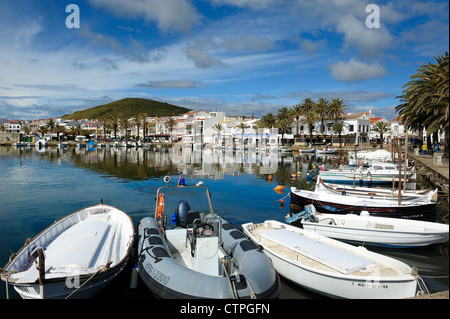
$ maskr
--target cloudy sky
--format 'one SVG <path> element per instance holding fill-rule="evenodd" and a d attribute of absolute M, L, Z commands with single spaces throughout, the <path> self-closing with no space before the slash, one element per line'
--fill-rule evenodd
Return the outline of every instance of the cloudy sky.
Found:
<path fill-rule="evenodd" d="M 291 107 L 307 98 L 342 98 L 349 112 L 371 111 L 376 115 L 390 120 L 395 117 L 394 107 L 400 102 L 396 97 L 420 65 L 435 61 L 432 57 L 443 54 L 449 48 L 449 2 L 445 0 L 150 0 L 1 0 L 0 5 L 0 117 L 11 119 L 30 119 L 54 117 L 128 97 L 139 97 L 164 101 L 197 110 L 225 111 L 227 115 L 250 115 L 261 116 L 285 106 Z M 76 28 L 76 11 L 66 9 L 71 3 L 79 7 L 79 28 Z M 374 3 L 379 9 L 379 27 L 374 27 L 376 12 L 369 10 Z"/>

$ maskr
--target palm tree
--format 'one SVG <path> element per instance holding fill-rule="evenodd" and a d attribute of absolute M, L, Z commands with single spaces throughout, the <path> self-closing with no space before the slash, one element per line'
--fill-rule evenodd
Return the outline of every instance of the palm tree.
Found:
<path fill-rule="evenodd" d="M 139 141 L 140 134 L 139 136 L 140 128 L 141 124 L 145 123 L 147 116 L 147 114 L 145 113 L 140 113 L 134 117 L 134 121 L 137 131 L 137 138 Z M 145 137 L 145 133 L 144 131 L 144 135 Z"/>
<path fill-rule="evenodd" d="M 411 80 L 404 87 L 403 94 L 399 97 L 402 103 L 395 108 L 397 113 L 404 119 L 406 127 L 413 130 L 419 130 L 420 133 L 425 127 L 428 134 L 434 133 L 440 130 L 445 132 L 446 150 L 448 154 L 449 142 L 449 60 L 448 51 L 444 55 L 434 57 L 437 63 L 430 63 L 421 66 L 417 69 L 417 73 L 411 76 Z"/>
<path fill-rule="evenodd" d="M 130 126 L 129 120 L 128 117 L 124 116 L 122 116 L 120 120 L 120 124 L 119 125 L 120 129 L 125 131 L 125 139 L 128 134 L 128 130 Z"/>
<path fill-rule="evenodd" d="M 223 145 L 221 137 L 221 132 L 223 129 L 223 125 L 219 123 L 215 124 L 212 128 L 218 132 L 218 143 L 219 141 L 221 146 Z"/>
<path fill-rule="evenodd" d="M 327 116 L 328 109 L 329 105 L 330 104 L 328 100 L 324 98 L 319 98 L 316 104 L 316 108 L 315 109 L 317 113 L 318 118 L 321 120 L 321 130 L 322 136 L 324 133 L 324 126 L 323 124 L 324 120 Z"/>
<path fill-rule="evenodd" d="M 265 127 L 270 128 L 274 128 L 276 126 L 277 122 L 277 120 L 275 116 L 271 113 L 268 113 L 261 118 L 261 119 L 265 126 Z"/>
<path fill-rule="evenodd" d="M 286 132 L 288 127 L 292 124 L 291 112 L 289 108 L 287 107 L 282 107 L 278 112 L 276 116 L 277 120 L 277 127 L 280 128 L 282 136 L 282 145 L 284 145 L 284 136 Z"/>
<path fill-rule="evenodd" d="M 171 138 L 170 139 L 172 142 L 172 136 L 173 130 L 177 123 L 176 122 L 173 118 L 169 118 L 165 123 L 165 127 L 170 131 Z"/>
<path fill-rule="evenodd" d="M 294 105 L 291 110 L 292 115 L 295 116 L 296 122 L 296 134 L 299 134 L 299 119 L 300 117 L 303 113 L 303 109 L 301 104 L 296 104 L 298 105 Z"/>
<path fill-rule="evenodd" d="M 42 125 L 44 126 L 40 126 L 38 129 L 39 135 L 40 133 L 43 138 L 45 134 L 49 131 L 47 125 Z"/>
<path fill-rule="evenodd" d="M 308 126 L 308 127 L 310 134 L 310 142 L 312 146 L 312 128 L 317 120 L 318 118 L 316 112 L 312 111 L 310 111 L 306 114 L 305 115 L 304 121 Z"/>
<path fill-rule="evenodd" d="M 50 133 L 53 133 L 53 129 L 55 128 L 55 124 L 53 120 L 51 119 L 47 122 L 47 126 L 50 131 Z"/>
<path fill-rule="evenodd" d="M 374 124 L 374 131 L 379 133 L 381 142 L 380 148 L 384 147 L 383 146 L 384 137 L 384 133 L 388 132 L 390 130 L 390 126 L 388 122 L 380 121 L 379 121 Z"/>
<path fill-rule="evenodd" d="M 341 135 L 343 128 L 343 122 L 335 122 L 333 126 L 333 131 L 338 133 L 339 138 L 339 142 L 340 146 L 338 147 L 342 148 Z"/>
<path fill-rule="evenodd" d="M 108 122 L 107 126 L 113 130 L 114 132 L 114 138 L 117 138 L 117 133 L 119 126 L 119 117 L 115 114 L 111 114 L 106 121 Z"/>
<path fill-rule="evenodd" d="M 311 111 L 315 108 L 316 102 L 310 98 L 305 98 L 301 104 L 302 110 L 303 110 L 302 114 L 305 115 Z"/>
<path fill-rule="evenodd" d="M 344 112 L 346 108 L 344 107 L 343 100 L 342 100 L 338 98 L 334 98 L 334 100 L 333 98 L 329 104 L 328 115 L 328 117 L 331 119 L 337 121 L 343 117 L 344 116 Z"/>
<path fill-rule="evenodd" d="M 244 132 L 246 128 L 250 128 L 249 127 L 245 122 L 242 122 L 238 123 L 235 127 L 235 128 L 241 129 L 242 133 L 242 147 L 244 144 Z"/>
<path fill-rule="evenodd" d="M 64 126 L 56 125 L 55 128 L 55 132 L 57 133 L 58 141 L 60 141 L 60 135 L 61 133 L 65 133 L 66 130 Z"/>

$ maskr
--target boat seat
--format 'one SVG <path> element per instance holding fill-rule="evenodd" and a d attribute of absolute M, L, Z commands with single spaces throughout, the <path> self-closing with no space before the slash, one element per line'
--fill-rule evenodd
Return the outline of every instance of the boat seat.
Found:
<path fill-rule="evenodd" d="M 186 223 L 187 227 L 191 227 L 194 221 L 194 220 L 200 218 L 200 212 L 193 211 L 189 211 L 186 215 Z"/>
<path fill-rule="evenodd" d="M 260 237 L 264 238 L 283 246 L 295 252 L 318 262 L 344 274 L 349 274 L 375 263 L 373 261 L 351 253 L 351 252 L 334 247 L 294 232 L 283 229 L 271 229 L 261 233 Z"/>
<path fill-rule="evenodd" d="M 67 230 L 51 244 L 50 244 L 46 250 L 46 264 L 56 267 L 63 267 L 69 265 L 75 265 L 86 268 L 90 267 L 91 263 L 95 256 L 108 231 L 111 226 L 108 222 L 100 221 L 84 221 L 75 225 Z M 60 248 L 64 246 L 64 250 Z"/>

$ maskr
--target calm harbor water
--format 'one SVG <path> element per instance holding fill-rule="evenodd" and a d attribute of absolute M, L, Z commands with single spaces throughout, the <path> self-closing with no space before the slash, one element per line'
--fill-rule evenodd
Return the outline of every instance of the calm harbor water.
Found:
<path fill-rule="evenodd" d="M 176 181 L 181 173 L 189 185 L 201 181 L 211 190 L 214 211 L 237 226 L 250 221 L 257 223 L 271 218 L 283 222 L 289 211 L 289 186 L 313 189 L 314 185 L 305 180 L 306 173 L 316 161 L 333 166 L 345 160 L 345 154 L 314 159 L 312 155 L 296 156 L 289 154 L 202 150 L 195 152 L 189 149 L 171 148 L 138 149 L 108 148 L 90 150 L 73 148 L 62 149 L 48 148 L 39 151 L 33 148 L 0 147 L 0 268 L 6 264 L 10 255 L 22 247 L 26 239 L 32 237 L 59 218 L 82 208 L 97 204 L 102 197 L 104 203 L 114 206 L 128 213 L 136 224 L 143 218 L 154 214 L 156 188 L 163 186 L 162 178 L 167 175 Z M 448 290 L 449 280 L 448 244 L 437 247 L 408 250 L 376 250 L 382 253 L 401 260 L 411 266 L 416 266 L 431 292 Z M 140 282 L 137 290 L 129 291 L 129 268 L 98 298 L 118 297 L 129 298 L 151 298 L 149 291 Z M 283 280 L 280 299 L 314 299 L 322 297 Z M 6 298 L 5 285 L 2 280 L 0 290 L 0 299 Z M 273 189 L 279 184 L 286 185 L 284 192 L 277 192 Z M 9 292 L 11 298 L 19 298 L 11 286 Z M 302 172 L 295 181 L 291 177 L 291 173 Z M 273 176 L 273 181 L 268 178 L 269 174 Z M 287 201 L 281 206 L 281 199 Z M 445 213 L 448 219 L 448 205 Z M 169 211 L 174 208 L 167 206 Z"/>

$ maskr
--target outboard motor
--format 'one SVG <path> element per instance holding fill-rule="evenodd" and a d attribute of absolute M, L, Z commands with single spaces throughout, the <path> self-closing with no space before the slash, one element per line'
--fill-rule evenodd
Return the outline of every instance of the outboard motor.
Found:
<path fill-rule="evenodd" d="M 175 210 L 175 222 L 177 227 L 186 227 L 186 217 L 189 211 L 191 210 L 190 206 L 186 200 L 181 200 L 178 204 Z"/>

